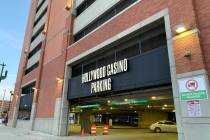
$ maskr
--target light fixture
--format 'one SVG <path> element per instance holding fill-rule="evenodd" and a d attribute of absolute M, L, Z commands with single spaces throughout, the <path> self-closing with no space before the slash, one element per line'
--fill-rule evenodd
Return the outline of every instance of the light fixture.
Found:
<path fill-rule="evenodd" d="M 91 105 L 80 105 L 76 106 L 76 109 L 91 108 L 97 108 L 101 106 L 98 104 L 93 104 Z"/>
<path fill-rule="evenodd" d="M 168 105 L 166 104 L 164 104 L 164 107 L 168 107 Z"/>
<path fill-rule="evenodd" d="M 25 48 L 24 51 L 25 54 L 29 53 L 28 52 L 28 48 Z"/>
<path fill-rule="evenodd" d="M 66 0 L 65 10 L 66 8 L 66 10 L 70 10 L 72 6 L 72 0 Z"/>
<path fill-rule="evenodd" d="M 164 108 L 166 107 L 162 107 L 162 110 L 166 109 Z"/>
<path fill-rule="evenodd" d="M 134 107 L 132 106 L 128 107 L 131 109 Z"/>
<path fill-rule="evenodd" d="M 151 108 L 151 106 L 149 105 L 147 105 L 147 108 Z"/>
<path fill-rule="evenodd" d="M 137 111 L 133 111 L 136 113 L 137 113 Z"/>
<path fill-rule="evenodd" d="M 35 92 L 38 91 L 38 89 L 34 87 L 32 88 Z"/>
<path fill-rule="evenodd" d="M 184 57 L 190 59 L 192 55 L 191 51 L 186 51 L 184 55 Z"/>
<path fill-rule="evenodd" d="M 106 102 L 110 103 L 112 101 L 109 100 Z"/>
<path fill-rule="evenodd" d="M 63 79 L 58 77 L 56 79 L 58 83 L 62 83 L 63 81 Z"/>
<path fill-rule="evenodd" d="M 43 35 L 46 35 L 47 31 L 48 27 L 47 29 L 47 24 L 45 24 L 44 29 L 42 32 Z"/>
<path fill-rule="evenodd" d="M 114 106 L 127 105 L 144 105 L 148 103 L 148 100 L 129 100 L 131 101 L 123 102 L 118 102 L 114 101 L 110 103 L 109 104 L 109 105 Z"/>
<path fill-rule="evenodd" d="M 110 107 L 111 111 L 113 108 L 114 107 Z"/>
<path fill-rule="evenodd" d="M 129 99 L 124 99 L 125 102 L 129 101 L 127 100 Z"/>
<path fill-rule="evenodd" d="M 184 24 L 179 24 L 175 26 L 174 29 L 177 34 L 179 34 L 185 32 L 187 29 Z"/>
<path fill-rule="evenodd" d="M 152 100 L 156 100 L 157 97 L 156 96 L 152 96 L 151 98 Z"/>

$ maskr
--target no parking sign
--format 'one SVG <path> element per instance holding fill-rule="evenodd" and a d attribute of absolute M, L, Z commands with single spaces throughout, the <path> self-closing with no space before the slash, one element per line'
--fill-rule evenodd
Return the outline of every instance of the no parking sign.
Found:
<path fill-rule="evenodd" d="M 200 75 L 200 76 L 191 77 L 187 78 L 179 79 L 178 83 L 179 85 L 180 98 L 182 101 L 197 100 L 203 100 L 208 99 L 207 89 L 206 84 L 205 76 L 204 75 Z"/>

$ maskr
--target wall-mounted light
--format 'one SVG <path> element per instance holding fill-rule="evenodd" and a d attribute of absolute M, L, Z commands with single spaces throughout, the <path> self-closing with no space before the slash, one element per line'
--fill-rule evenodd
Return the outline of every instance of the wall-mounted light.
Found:
<path fill-rule="evenodd" d="M 186 51 L 184 55 L 184 57 L 190 59 L 192 55 L 193 54 L 189 51 Z"/>
<path fill-rule="evenodd" d="M 36 93 L 38 90 L 38 89 L 34 87 L 32 88 Z"/>
<path fill-rule="evenodd" d="M 48 28 L 47 24 L 45 22 L 44 30 L 43 28 L 42 34 L 45 35 L 46 35 Z"/>
<path fill-rule="evenodd" d="M 66 8 L 66 10 L 70 10 L 72 6 L 72 0 L 66 0 L 65 10 Z"/>
<path fill-rule="evenodd" d="M 185 32 L 187 29 L 185 25 L 183 24 L 179 24 L 175 26 L 174 29 L 177 34 L 179 34 Z"/>
<path fill-rule="evenodd" d="M 29 53 L 28 52 L 28 48 L 25 48 L 24 51 L 25 54 Z"/>
<path fill-rule="evenodd" d="M 62 83 L 63 81 L 63 79 L 58 77 L 57 76 L 56 80 L 58 83 Z"/>

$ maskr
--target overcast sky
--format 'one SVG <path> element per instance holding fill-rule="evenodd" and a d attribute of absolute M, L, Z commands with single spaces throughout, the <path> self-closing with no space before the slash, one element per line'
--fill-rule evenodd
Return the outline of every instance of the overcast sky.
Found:
<path fill-rule="evenodd" d="M 4 67 L 8 70 L 8 75 L 7 79 L 1 82 L 0 85 L 0 101 L 3 97 L 3 89 L 6 89 L 6 99 L 9 99 L 9 92 L 14 89 L 19 62 L 22 47 L 25 31 L 27 21 L 28 17 L 30 4 L 30 0 L 2 0 L 0 6 L 0 64 L 4 62 L 8 66 Z M 1 70 L 1 65 L 0 68 Z"/>

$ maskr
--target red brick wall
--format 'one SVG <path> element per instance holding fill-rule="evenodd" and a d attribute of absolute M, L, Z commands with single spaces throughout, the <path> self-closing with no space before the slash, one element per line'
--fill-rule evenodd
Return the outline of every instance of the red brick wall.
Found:
<path fill-rule="evenodd" d="M 60 86 L 61 88 L 61 84 L 56 81 L 56 77 L 63 77 L 64 69 L 64 56 L 60 56 L 48 63 L 43 66 L 42 75 L 41 79 L 40 88 L 37 106 L 37 112 L 36 117 L 38 118 L 53 117 L 55 106 L 55 101 L 57 97 L 60 97 L 61 91 Z"/>
<path fill-rule="evenodd" d="M 66 34 L 68 30 L 67 30 L 70 25 L 66 26 L 66 18 L 68 17 L 69 13 L 70 12 L 65 9 L 66 0 L 61 0 L 57 1 L 53 0 L 55 1 L 51 1 L 50 9 L 48 29 L 46 38 L 46 42 L 45 51 L 43 59 L 43 65 L 40 82 L 40 87 L 37 105 L 37 109 L 36 116 L 38 118 L 50 118 L 54 117 L 54 113 L 55 105 L 56 98 L 61 97 L 62 91 L 63 83 L 58 83 L 55 78 L 63 78 L 64 76 L 64 72 L 65 64 L 67 41 Z"/>
<path fill-rule="evenodd" d="M 188 72 L 202 69 L 205 67 L 203 59 L 203 57 L 199 40 L 198 34 L 196 33 L 194 33 L 194 34 L 186 36 L 176 40 L 173 42 L 175 58 L 176 65 L 177 71 L 178 74 Z M 191 54 L 191 58 L 188 58 L 184 57 L 186 53 L 187 53 L 190 52 Z"/>
<path fill-rule="evenodd" d="M 69 47 L 67 51 L 67 61 L 90 49 L 110 38 L 145 19 L 166 8 L 169 8 L 170 23 L 173 36 L 175 36 L 173 27 L 178 24 L 183 23 L 190 29 L 199 28 L 201 32 L 199 35 L 195 34 L 173 41 L 174 52 L 177 69 L 177 73 L 182 73 L 201 69 L 205 67 L 202 53 L 205 53 L 205 61 L 210 73 L 210 65 L 209 46 L 210 42 L 208 38 L 210 37 L 209 21 L 210 15 L 208 7 L 210 0 L 169 0 L 143 0 L 111 21 L 107 23 L 91 34 Z M 65 11 L 65 4 L 66 0 L 53 0 L 50 11 L 49 21 L 43 64 L 38 102 L 36 117 L 40 118 L 47 117 L 45 118 L 53 117 L 55 105 L 55 101 L 57 97 L 61 97 L 62 89 L 58 84 L 56 80 L 56 76 L 62 78 L 64 75 L 66 48 L 68 42 L 71 42 L 71 35 L 72 31 L 71 27 L 72 23 L 72 18 L 69 18 L 69 11 Z M 22 54 L 15 91 L 17 92 L 20 87 L 22 70 L 25 62 L 25 57 L 23 53 Z M 33 15 L 31 11 L 24 43 L 24 47 L 28 47 L 29 41 L 29 33 L 32 27 L 32 23 L 31 23 Z M 36 77 L 36 71 L 23 78 L 23 83 L 26 83 L 34 77 Z M 192 54 L 191 61 L 183 57 L 186 51 L 190 50 Z M 33 11 L 33 3 L 32 5 L 32 11 Z"/>
<path fill-rule="evenodd" d="M 31 0 L 31 4 L 30 11 L 28 19 L 27 27 L 26 28 L 24 42 L 21 54 L 21 58 L 20 60 L 18 72 L 17 76 L 16 81 L 14 92 L 15 95 L 17 95 L 20 91 L 20 90 L 22 83 L 22 76 L 24 72 L 25 68 L 23 67 L 25 67 L 27 54 L 24 53 L 25 50 L 28 50 L 29 47 L 31 34 L 33 25 L 33 21 L 35 14 L 36 4 L 36 0 Z M 17 102 L 16 98 L 17 96 L 14 96 L 13 100 L 12 101 L 12 105 L 11 110 L 9 116 L 10 119 L 12 116 L 13 110 L 14 112 L 14 106 L 16 106 L 16 100 Z"/>
<path fill-rule="evenodd" d="M 89 49 L 106 40 L 128 28 L 149 17 L 160 11 L 165 8 L 169 9 L 170 18 L 172 27 L 177 24 L 181 23 L 185 23 L 189 26 L 193 28 L 196 26 L 195 23 L 195 18 L 191 0 L 180 0 L 176 1 L 166 0 L 156 1 L 158 0 L 152 0 L 148 1 L 146 0 L 142 0 L 142 1 L 125 12 L 113 20 L 109 22 L 93 33 L 91 34 L 87 37 L 79 41 L 73 45 L 68 50 L 68 59 L 70 59 Z M 186 8 L 182 9 L 184 5 Z M 184 15 L 188 15 L 186 19 L 186 16 Z"/>
<path fill-rule="evenodd" d="M 92 48 L 106 40 L 112 37 L 130 27 L 149 17 L 162 10 L 168 7 L 169 12 L 171 28 L 173 36 L 177 36 L 174 31 L 174 26 L 181 23 L 185 24 L 189 30 L 194 29 L 198 27 L 197 22 L 195 9 L 194 4 L 192 0 L 178 0 L 174 1 L 170 0 L 160 0 L 162 1 L 152 0 L 148 1 L 146 0 L 142 0 L 141 2 L 134 6 L 100 28 L 86 37 L 82 39 L 68 48 L 68 60 L 69 60 L 82 53 Z M 191 36 L 176 40 L 173 44 L 176 59 L 177 71 L 178 73 L 182 73 L 200 69 L 204 68 L 203 60 L 200 56 L 202 55 L 200 41 L 197 35 L 193 35 L 195 36 Z M 190 61 L 185 59 L 183 56 L 186 50 L 189 50 L 193 52 L 193 56 Z"/>
<path fill-rule="evenodd" d="M 195 4 L 195 7 L 197 16 L 197 20 L 199 25 L 200 35 L 201 44 L 203 51 L 204 56 L 207 70 L 208 70 L 208 74 L 210 75 L 210 7 L 209 9 L 210 0 L 194 0 Z"/>
<path fill-rule="evenodd" d="M 4 112 L 5 111 L 9 110 L 10 105 L 10 101 L 6 101 L 0 100 L 0 108 L 3 108 Z"/>

